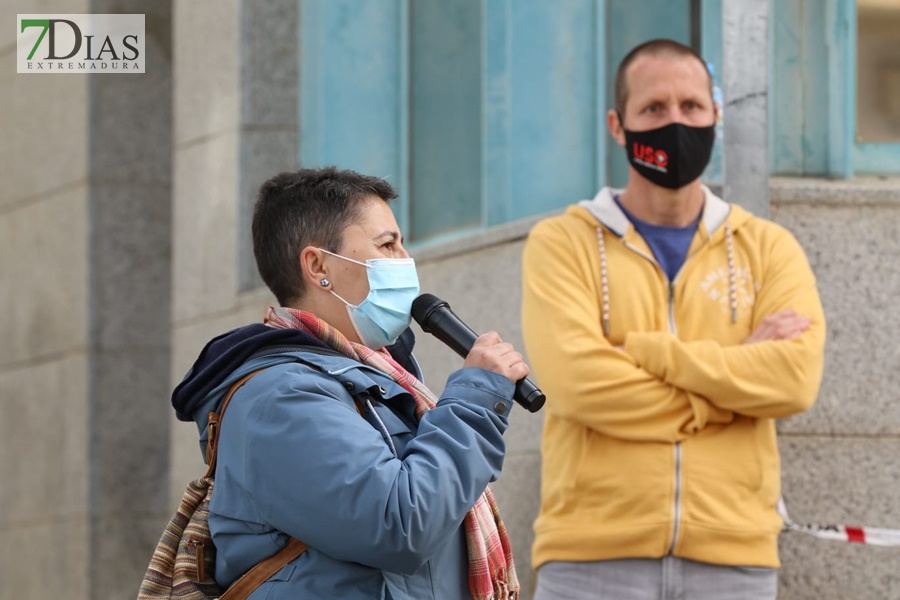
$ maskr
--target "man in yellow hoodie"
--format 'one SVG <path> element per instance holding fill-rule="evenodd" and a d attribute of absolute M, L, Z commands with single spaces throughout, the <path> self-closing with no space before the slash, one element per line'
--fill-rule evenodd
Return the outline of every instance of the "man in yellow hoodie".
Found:
<path fill-rule="evenodd" d="M 825 323 L 813 273 L 801 247 L 787 230 L 714 196 L 699 180 L 712 151 L 716 113 L 706 64 L 690 48 L 669 40 L 655 40 L 636 47 L 620 64 L 616 79 L 616 108 L 607 114 L 608 130 L 628 154 L 630 170 L 626 189 L 603 189 L 594 197 L 538 224 L 530 233 L 523 255 L 523 336 L 533 371 L 548 398 L 542 445 L 542 494 L 532 558 L 539 575 L 536 600 L 596 599 L 769 599 L 777 593 L 780 475 L 775 420 L 807 410 L 817 397 L 823 366 Z"/>

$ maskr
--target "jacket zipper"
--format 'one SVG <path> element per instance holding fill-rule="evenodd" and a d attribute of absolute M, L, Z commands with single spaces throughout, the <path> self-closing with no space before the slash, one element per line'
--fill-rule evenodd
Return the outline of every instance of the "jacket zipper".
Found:
<path fill-rule="evenodd" d="M 674 305 L 675 298 L 674 281 L 671 281 L 668 286 L 668 314 L 669 330 L 673 335 L 677 334 L 677 327 L 675 322 Z"/>
<path fill-rule="evenodd" d="M 668 550 L 668 554 L 673 554 L 677 543 L 680 532 L 680 525 L 682 494 L 682 447 L 681 442 L 677 442 L 674 447 L 675 461 L 675 489 L 673 513 L 673 527 L 671 543 Z"/>
<path fill-rule="evenodd" d="M 675 484 L 673 514 L 673 527 L 671 543 L 669 547 L 668 554 L 673 554 L 677 543 L 680 532 L 680 526 L 682 495 L 682 446 L 681 442 L 676 442 L 674 446 L 675 476 Z M 673 335 L 677 333 L 674 312 L 675 295 L 674 281 L 669 282 L 668 305 L 669 326 L 670 331 Z"/>
<path fill-rule="evenodd" d="M 668 554 L 673 554 L 680 534 L 680 523 L 682 508 L 682 473 L 683 465 L 682 446 L 681 442 L 675 442 L 674 451 L 675 486 L 673 506 L 673 519 L 672 538 L 668 550 Z M 673 335 L 677 335 L 677 329 L 674 312 L 675 295 L 675 279 L 668 283 L 668 318 L 669 330 Z M 630 243 L 625 242 L 626 247 L 649 260 L 659 268 L 661 268 L 653 256 L 649 255 Z M 687 256 L 684 261 L 691 257 Z M 677 279 L 678 273 L 674 278 Z"/>

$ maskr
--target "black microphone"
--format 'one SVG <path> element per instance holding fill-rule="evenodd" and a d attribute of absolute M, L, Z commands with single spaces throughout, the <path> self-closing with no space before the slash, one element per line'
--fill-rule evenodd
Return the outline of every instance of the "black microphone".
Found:
<path fill-rule="evenodd" d="M 425 293 L 413 300 L 411 312 L 414 319 L 426 333 L 430 333 L 457 353 L 461 357 L 465 358 L 473 347 L 478 335 L 457 317 L 450 308 L 449 304 L 433 295 Z M 527 378 L 523 378 L 516 383 L 514 397 L 516 402 L 530 412 L 537 412 L 544 404 L 546 398 L 539 388 Z"/>

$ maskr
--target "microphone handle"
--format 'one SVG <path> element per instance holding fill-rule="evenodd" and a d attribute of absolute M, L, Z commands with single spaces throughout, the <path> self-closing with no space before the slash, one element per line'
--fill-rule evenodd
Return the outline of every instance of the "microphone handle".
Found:
<path fill-rule="evenodd" d="M 459 355 L 465 359 L 476 341 L 478 335 L 454 314 L 447 305 L 432 312 L 427 319 L 428 328 L 422 328 L 425 332 L 433 335 Z M 545 396 L 537 386 L 526 378 L 516 381 L 513 399 L 521 406 L 530 412 L 535 413 L 541 409 L 546 400 Z M 443 321 L 447 321 L 447 326 L 438 326 Z"/>
<path fill-rule="evenodd" d="M 430 313 L 426 321 L 427 329 L 423 327 L 424 331 L 433 335 L 463 358 L 466 358 L 478 337 L 476 333 L 450 311 L 449 307 L 444 306 Z"/>

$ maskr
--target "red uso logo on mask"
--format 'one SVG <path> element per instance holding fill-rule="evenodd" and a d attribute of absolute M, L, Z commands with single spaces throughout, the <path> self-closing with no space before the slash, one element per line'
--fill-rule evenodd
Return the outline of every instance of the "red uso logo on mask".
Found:
<path fill-rule="evenodd" d="M 634 159 L 650 167 L 665 171 L 668 163 L 668 155 L 665 150 L 659 149 L 655 149 L 651 146 L 634 142 L 633 149 Z"/>

